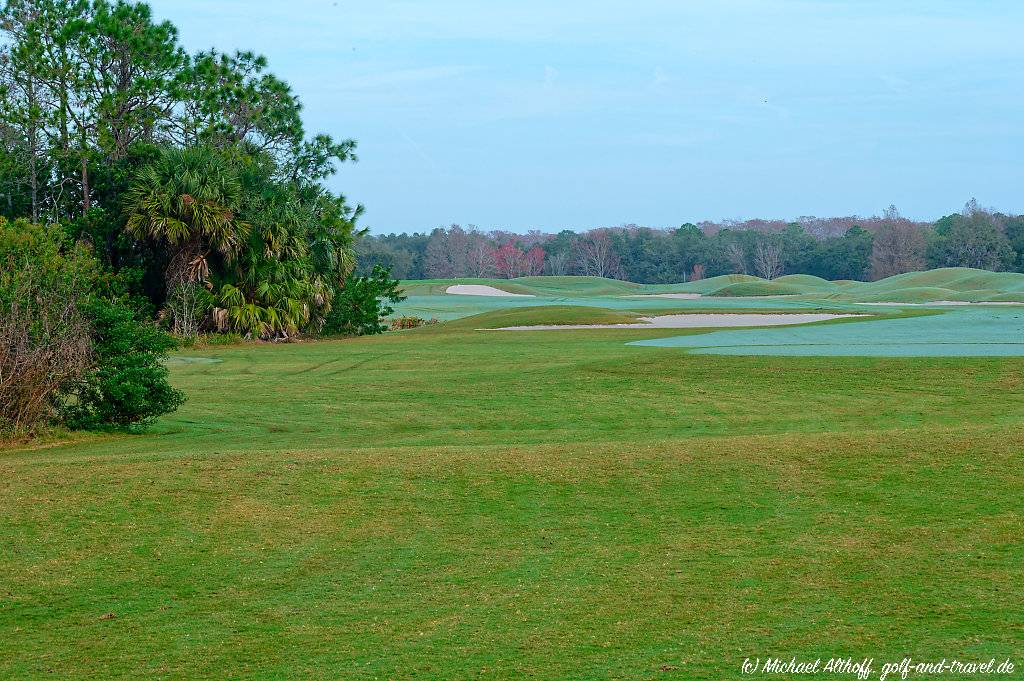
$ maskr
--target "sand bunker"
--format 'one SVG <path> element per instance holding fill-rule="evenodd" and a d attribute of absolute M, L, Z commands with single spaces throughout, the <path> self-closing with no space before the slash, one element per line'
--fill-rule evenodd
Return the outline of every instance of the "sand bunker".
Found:
<path fill-rule="evenodd" d="M 656 298 L 679 299 L 698 299 L 702 297 L 702 294 L 696 293 L 662 293 L 660 294 L 638 294 L 627 296 L 625 297 L 636 298 Z"/>
<path fill-rule="evenodd" d="M 445 293 L 457 295 L 493 296 L 508 297 L 534 297 L 534 295 L 510 293 L 494 287 L 486 285 L 464 284 L 448 286 Z"/>
<path fill-rule="evenodd" d="M 505 327 L 493 330 L 519 331 L 532 330 L 599 329 L 614 329 L 635 328 L 640 329 L 663 328 L 667 329 L 684 328 L 714 328 L 776 326 L 804 324 L 834 319 L 864 316 L 867 315 L 814 313 L 780 314 L 698 313 L 693 314 L 679 314 L 640 318 L 642 323 L 573 325 L 542 325 Z"/>

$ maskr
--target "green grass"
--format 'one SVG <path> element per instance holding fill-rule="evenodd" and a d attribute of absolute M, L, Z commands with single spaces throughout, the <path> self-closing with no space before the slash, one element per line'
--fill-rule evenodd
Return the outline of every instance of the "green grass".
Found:
<path fill-rule="evenodd" d="M 974 302 L 1024 302 L 1024 274 L 988 271 L 966 268 L 944 268 L 927 271 L 907 273 L 872 282 L 843 281 L 832 282 L 810 275 L 786 275 L 770 281 L 753 276 L 738 274 L 724 275 L 687 283 L 671 284 L 641 284 L 596 277 L 560 276 L 523 277 L 511 280 L 471 278 L 428 280 L 402 282 L 408 296 L 443 296 L 447 288 L 454 284 L 481 284 L 493 286 L 511 293 L 526 294 L 548 299 L 602 297 L 606 298 L 661 293 L 694 293 L 717 297 L 751 297 L 781 295 L 801 296 L 809 300 L 829 299 L 838 302 L 929 302 L 939 300 Z M 476 310 L 480 312 L 505 304 L 498 299 L 489 303 L 490 307 Z"/>
<path fill-rule="evenodd" d="M 591 296 L 630 295 L 642 292 L 645 287 L 639 284 L 613 279 L 597 277 L 569 276 L 519 277 L 513 281 L 526 287 L 536 294 L 550 297 L 567 296 L 577 296 L 584 297 Z"/>
<path fill-rule="evenodd" d="M 779 277 L 773 280 L 776 283 L 798 286 L 806 290 L 815 290 L 828 291 L 835 290 L 840 284 L 840 282 L 833 282 L 816 276 L 803 274 L 793 274 Z"/>
<path fill-rule="evenodd" d="M 375 338 L 187 350 L 171 370 L 191 401 L 142 436 L 80 436 L 66 445 L 50 440 L 0 453 L 0 678 L 135 677 L 600 679 L 735 678 L 745 656 L 1002 659 L 1024 650 L 1022 589 L 1024 359 L 796 358 L 691 355 L 675 349 L 627 347 L 626 341 L 681 334 L 679 329 L 493 333 L 473 330 L 511 319 L 592 318 L 624 311 L 531 309 L 495 311 L 482 317 Z"/>
<path fill-rule="evenodd" d="M 719 297 L 732 297 L 790 295 L 799 295 L 806 292 L 805 288 L 799 285 L 786 284 L 775 281 L 757 281 L 753 282 L 744 282 L 728 285 L 716 290 L 708 295 Z"/>
<path fill-rule="evenodd" d="M 874 282 L 859 283 L 844 287 L 835 297 L 845 300 L 896 302 L 925 302 L 937 300 L 948 300 L 974 302 L 981 301 L 1024 301 L 1024 273 L 992 272 L 968 268 L 943 268 L 898 275 Z"/>
<path fill-rule="evenodd" d="M 646 311 L 642 314 L 625 310 L 612 310 L 598 307 L 580 306 L 543 306 L 505 309 L 482 315 L 465 318 L 450 322 L 445 328 L 446 332 L 450 330 L 494 329 L 512 326 L 558 325 L 605 324 L 610 325 L 618 324 L 636 323 L 640 317 L 658 313 Z"/>

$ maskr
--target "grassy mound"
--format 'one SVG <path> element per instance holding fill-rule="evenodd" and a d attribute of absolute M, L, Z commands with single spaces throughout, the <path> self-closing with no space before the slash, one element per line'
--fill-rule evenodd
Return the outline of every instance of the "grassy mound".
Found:
<path fill-rule="evenodd" d="M 709 295 L 716 297 L 764 296 L 777 295 L 797 295 L 807 292 L 803 287 L 774 281 L 758 280 L 734 284 L 721 288 Z"/>
<path fill-rule="evenodd" d="M 734 284 L 764 281 L 759 278 L 743 274 L 730 274 L 728 275 L 721 275 L 687 283 L 668 285 L 650 285 L 645 288 L 644 293 L 698 293 L 704 295 L 712 295 L 717 291 Z"/>
<path fill-rule="evenodd" d="M 778 277 L 772 281 L 775 283 L 796 287 L 806 292 L 829 291 L 834 291 L 839 287 L 840 283 L 830 281 L 816 276 L 804 274 L 795 274 Z"/>
<path fill-rule="evenodd" d="M 1007 293 L 1002 293 L 993 296 L 986 300 L 993 302 L 1017 302 L 1024 303 L 1024 292 L 1011 292 Z"/>
<path fill-rule="evenodd" d="M 633 294 L 644 288 L 643 285 L 621 280 L 588 276 L 532 276 L 516 278 L 512 281 L 527 288 L 536 295 L 552 297 L 628 295 Z"/>
<path fill-rule="evenodd" d="M 857 302 L 885 302 L 918 303 L 946 300 L 955 301 L 968 300 L 961 292 L 950 289 L 937 287 L 909 287 L 885 291 L 871 292 L 857 296 Z"/>
<path fill-rule="evenodd" d="M 901 274 L 877 281 L 853 284 L 839 289 L 838 298 L 860 302 L 927 302 L 946 300 L 976 302 L 1024 299 L 1024 273 L 993 272 L 968 268 L 942 268 L 933 270 Z"/>
<path fill-rule="evenodd" d="M 875 288 L 935 287 L 963 291 L 990 290 L 1009 291 L 1013 290 L 1024 291 L 1024 274 L 1005 272 L 993 272 L 968 268 L 943 268 L 939 269 L 897 275 L 871 284 Z"/>
<path fill-rule="evenodd" d="M 400 284 L 405 295 L 410 296 L 444 295 L 448 287 L 461 284 L 470 284 L 490 286 L 509 293 L 535 295 L 535 292 L 522 285 L 506 279 L 474 278 L 452 278 L 450 279 L 413 280 L 403 280 Z"/>
<path fill-rule="evenodd" d="M 847 280 L 831 282 L 811 275 L 786 275 L 771 281 L 744 274 L 721 275 L 698 281 L 676 284 L 642 284 L 598 277 L 566 276 L 542 276 L 517 278 L 513 280 L 481 278 L 440 279 L 403 282 L 404 292 L 410 296 L 442 296 L 452 284 L 479 284 L 491 286 L 508 292 L 550 298 L 616 297 L 643 294 L 676 293 L 692 293 L 716 297 L 798 295 L 850 302 L 912 302 L 921 303 L 943 300 L 974 302 L 996 301 L 1001 302 L 1024 302 L 1024 274 L 988 271 L 966 268 L 943 268 L 934 270 L 907 273 L 872 282 L 863 282 Z"/>

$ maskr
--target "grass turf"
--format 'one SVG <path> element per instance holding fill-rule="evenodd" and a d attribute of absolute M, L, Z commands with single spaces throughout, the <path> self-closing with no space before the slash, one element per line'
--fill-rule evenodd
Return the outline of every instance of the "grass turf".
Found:
<path fill-rule="evenodd" d="M 747 275 L 735 274 L 718 276 L 686 283 L 649 285 L 596 277 L 560 276 L 523 277 L 511 280 L 470 278 L 412 281 L 403 282 L 404 289 L 409 296 L 443 296 L 451 284 L 486 284 L 512 293 L 527 294 L 549 299 L 566 298 L 578 299 L 664 293 L 694 293 L 717 297 L 791 295 L 813 300 L 827 299 L 837 302 L 926 302 L 946 300 L 973 302 L 991 301 L 1004 302 L 1024 302 L 1024 273 L 996 272 L 967 268 L 942 268 L 927 271 L 906 273 L 871 282 L 840 281 L 832 282 L 811 275 L 786 275 L 770 281 Z M 489 303 L 490 307 L 475 309 L 475 314 L 503 305 L 500 298 Z"/>
<path fill-rule="evenodd" d="M 1024 360 L 722 357 L 626 346 L 626 341 L 681 333 L 641 330 L 488 333 L 472 331 L 497 314 L 379 338 L 189 350 L 173 368 L 174 380 L 192 399 L 143 436 L 78 436 L 73 444 L 45 443 L 0 454 L 0 533 L 0 677 L 83 676 L 398 678 L 719 678 L 736 676 L 745 655 L 1002 658 L 1020 653 L 1024 639 L 1022 600 L 1024 477 L 1021 467 Z"/>

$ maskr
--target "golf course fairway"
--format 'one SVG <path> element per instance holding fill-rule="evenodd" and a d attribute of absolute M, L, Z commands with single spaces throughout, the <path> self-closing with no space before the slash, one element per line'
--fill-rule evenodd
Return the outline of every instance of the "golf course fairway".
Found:
<path fill-rule="evenodd" d="M 173 383 L 194 398 L 142 434 L 60 436 L 6 449 L 0 456 L 0 532 L 0 676 L 202 678 L 230 668 L 234 677 L 347 679 L 506 678 L 567 679 L 736 678 L 746 657 L 914 657 L 1014 658 L 1024 642 L 1024 475 L 1018 461 L 1024 445 L 1024 358 L 728 356 L 628 344 L 681 337 L 700 345 L 724 330 L 630 329 L 499 332 L 476 329 L 515 325 L 630 321 L 633 311 L 576 306 L 516 307 L 523 300 L 480 316 L 379 337 L 183 349 L 170 362 Z M 886 320 L 750 330 L 758 335 L 885 325 Z"/>

